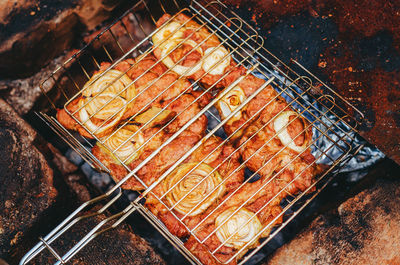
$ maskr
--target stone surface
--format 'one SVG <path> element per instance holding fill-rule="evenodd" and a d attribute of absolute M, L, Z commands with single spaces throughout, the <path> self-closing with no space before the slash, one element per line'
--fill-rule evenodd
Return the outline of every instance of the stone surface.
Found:
<path fill-rule="evenodd" d="M 400 264 L 400 178 L 393 180 L 379 180 L 373 187 L 362 192 L 340 205 L 337 211 L 322 215 L 313 221 L 311 225 L 293 240 L 279 249 L 266 264 L 270 265 L 301 264 L 347 264 Z"/>
<path fill-rule="evenodd" d="M 47 92 L 51 91 L 49 96 L 54 100 L 62 95 L 60 89 L 53 89 L 56 85 L 56 79 L 60 87 L 69 80 L 63 68 L 59 68 L 63 63 L 77 52 L 77 49 L 69 49 L 57 57 L 51 60 L 46 64 L 41 61 L 43 67 L 31 76 L 16 79 L 12 78 L 1 79 L 1 72 L 0 75 L 0 92 L 4 99 L 21 115 L 25 115 L 32 110 L 39 110 L 43 111 L 43 106 L 51 106 L 42 93 L 42 89 Z M 77 38 L 77 43 L 87 43 L 104 30 L 105 26 L 101 27 L 90 34 L 84 37 L 80 35 L 82 32 L 89 31 L 99 25 L 104 19 L 108 17 L 115 6 L 111 0 L 108 4 L 87 0 L 82 3 L 75 6 L 67 7 L 65 12 L 73 12 L 85 26 L 79 30 L 74 38 Z M 111 29 L 114 35 L 123 47 L 130 48 L 137 42 L 137 39 L 133 40 L 128 37 L 127 31 L 133 35 L 143 37 L 139 26 L 132 16 L 126 16 L 123 21 L 125 28 L 120 23 L 116 23 Z M 99 40 L 95 41 L 93 47 L 102 49 L 104 44 L 113 57 L 119 57 L 123 54 L 119 49 L 115 42 L 112 35 L 105 33 Z M 24 56 L 22 50 L 21 53 L 25 60 L 18 60 L 19 53 L 15 57 L 12 53 L 9 58 L 13 61 L 9 66 L 22 63 L 38 59 Z M 52 52 L 51 48 L 45 51 L 37 51 L 38 56 L 49 56 L 47 51 Z M 76 67 L 68 72 L 72 77 L 78 79 L 83 76 L 74 76 Z M 23 36 L 16 34 L 14 37 L 21 41 L 25 41 Z M 81 58 L 85 63 L 89 59 L 87 54 Z M 2 45 L 0 40 L 0 51 L 1 45 L 5 46 L 6 40 Z M 38 109 L 33 107 L 39 103 Z M 38 34 L 34 29 L 32 34 Z M 36 40 L 29 43 L 35 44 Z M 71 46 L 64 42 L 63 45 Z M 22 5 L 18 4 L 14 9 Z M 72 67 L 69 63 L 66 67 Z M 56 69 L 58 70 L 51 76 Z M 71 82 L 67 85 L 73 85 Z M 59 50 L 64 51 L 64 48 Z"/>
<path fill-rule="evenodd" d="M 100 235 L 87 245 L 77 254 L 71 259 L 70 264 L 88 264 L 109 265 L 132 264 L 138 265 L 141 264 L 166 264 L 152 249 L 145 240 L 132 233 L 127 225 L 122 224 L 116 229 L 112 230 Z M 74 227 L 60 242 L 60 240 L 51 245 L 60 253 L 64 253 L 71 247 L 71 243 L 76 243 L 86 234 L 89 227 L 93 227 L 103 220 L 105 216 L 100 216 L 84 220 Z M 57 260 L 46 254 L 35 259 L 36 264 L 50 264 Z"/>
<path fill-rule="evenodd" d="M 73 55 L 70 52 L 66 54 L 58 57 L 53 60 L 45 67 L 35 74 L 29 77 L 20 79 L 11 80 L 7 79 L 3 80 L 0 80 L 0 90 L 4 93 L 3 97 L 14 109 L 19 115 L 24 115 L 28 113 L 32 108 L 39 97 L 44 96 L 40 87 L 41 83 L 46 79 L 50 77 L 51 73 L 68 58 L 68 56 Z M 51 79 L 46 82 L 46 87 L 44 87 L 46 92 L 50 90 L 55 86 L 55 82 Z M 56 80 L 60 75 L 64 71 L 58 71 L 54 76 Z"/>
<path fill-rule="evenodd" d="M 85 0 L 52 1 L 48 0 L 34 1 L 25 0 L 21 1 L 6 0 L 0 3 L 0 77 L 25 77 L 31 75 L 47 64 L 49 61 L 58 56 L 67 49 L 70 49 L 74 42 L 81 37 L 82 32 L 94 29 L 99 23 L 109 18 L 115 7 L 120 5 L 124 2 L 112 0 L 107 1 Z"/>
<path fill-rule="evenodd" d="M 0 242 L 0 258 L 11 264 L 17 264 L 24 254 L 38 242 L 38 237 L 46 234 L 82 203 L 98 195 L 98 191 L 93 188 L 77 167 L 70 162 L 56 149 L 39 136 L 6 102 L 0 99 Z M 110 232 L 102 235 L 84 249 L 79 255 L 72 259 L 72 264 L 122 264 L 128 262 L 132 264 L 164 264 L 164 262 L 144 240 L 133 233 L 127 225 L 122 225 Z M 76 227 L 64 238 L 55 242 L 63 254 L 71 244 L 80 238 L 86 233 L 87 229 L 100 221 L 100 217 L 96 217 Z M 41 259 L 35 260 L 34 264 L 48 264 L 52 258 L 47 251 Z"/>
<path fill-rule="evenodd" d="M 255 0 L 228 0 L 224 2 L 259 30 L 260 34 L 265 37 L 265 46 L 277 56 L 287 62 L 292 58 L 298 61 L 331 86 L 365 114 L 364 124 L 361 128 L 361 134 L 369 141 L 378 146 L 380 150 L 400 164 L 400 136 L 398 132 L 400 125 L 400 2 L 393 0 L 387 1 L 373 0 L 369 1 L 341 0 L 319 0 L 315 1 L 303 0 L 269 0 L 265 1 Z"/>
<path fill-rule="evenodd" d="M 46 212 L 55 202 L 57 191 L 54 187 L 53 182 L 53 171 L 42 154 L 35 145 L 36 132 L 29 126 L 2 100 L 0 100 L 0 207 L 0 257 L 7 257 L 10 252 L 14 250 L 38 220 L 47 216 Z"/>

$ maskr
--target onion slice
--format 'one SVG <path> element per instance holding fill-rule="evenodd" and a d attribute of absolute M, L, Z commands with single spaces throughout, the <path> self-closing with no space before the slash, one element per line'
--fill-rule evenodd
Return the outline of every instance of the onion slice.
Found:
<path fill-rule="evenodd" d="M 113 153 L 116 157 L 122 161 L 129 159 L 124 163 L 128 164 L 133 161 L 137 159 L 143 151 L 144 148 L 138 149 L 143 145 L 145 141 L 143 134 L 138 126 L 134 125 L 127 125 L 121 128 L 120 128 L 110 137 L 104 142 L 105 147 L 107 147 L 109 151 Z M 132 137 L 133 133 L 135 135 Z"/>
<path fill-rule="evenodd" d="M 307 130 L 305 137 L 303 145 L 300 146 L 296 145 L 294 141 L 289 134 L 287 130 L 287 128 L 289 121 L 290 116 L 298 116 L 297 112 L 291 111 L 284 111 L 277 117 L 275 119 L 273 123 L 274 129 L 276 133 L 277 131 L 277 135 L 283 145 L 288 147 L 294 151 L 298 153 L 300 153 L 304 151 L 307 147 L 309 141 L 307 136 Z M 302 120 L 304 125 L 306 125 L 302 117 L 301 120 Z"/>
<path fill-rule="evenodd" d="M 219 110 L 221 118 L 224 119 L 232 113 L 246 98 L 246 96 L 243 90 L 240 86 L 236 86 L 230 90 L 225 96 L 218 101 L 218 103 L 217 107 Z M 240 111 L 228 122 L 232 122 L 235 120 L 239 119 L 242 115 Z"/>
<path fill-rule="evenodd" d="M 214 75 L 220 75 L 224 74 L 225 68 L 229 66 L 230 62 L 230 58 L 228 50 L 221 46 L 217 48 L 213 47 L 208 48 L 204 53 L 204 57 L 202 66 L 203 70 L 209 74 Z"/>
<path fill-rule="evenodd" d="M 95 97 L 82 98 L 79 102 L 79 118 L 85 127 L 91 132 L 98 136 L 107 130 L 112 128 L 118 124 L 126 110 L 126 105 L 127 101 L 113 93 L 102 93 Z M 93 122 L 89 117 L 93 114 L 93 118 L 99 119 L 101 124 L 105 121 L 103 120 L 111 119 L 111 121 L 107 121 L 104 125 L 100 127 Z M 106 106 L 105 104 L 109 101 L 110 101 Z"/>
<path fill-rule="evenodd" d="M 224 184 L 220 185 L 214 192 L 213 189 L 222 182 L 222 178 L 220 174 L 210 166 L 204 163 L 199 164 L 197 163 L 187 163 L 181 165 L 170 174 L 166 178 L 163 182 L 163 188 L 166 193 L 171 188 L 173 189 L 165 196 L 170 207 L 180 200 L 182 200 L 173 209 L 182 214 L 186 214 L 189 213 L 188 216 L 195 216 L 202 213 L 213 203 L 224 194 L 225 190 Z M 195 167 L 196 167 L 192 172 L 187 175 L 186 174 Z M 177 183 L 176 187 L 172 187 Z M 199 206 L 195 206 L 200 202 Z M 194 188 L 197 184 L 198 186 Z M 194 189 L 190 191 L 193 187 Z"/>
<path fill-rule="evenodd" d="M 117 111 L 120 112 L 125 108 L 126 100 L 112 93 L 103 93 L 93 97 L 89 97 L 85 98 L 83 102 L 87 103 L 84 107 L 89 115 L 93 115 L 93 119 L 94 118 L 102 120 L 107 120 L 113 116 Z M 119 115 L 114 115 L 117 116 Z"/>
<path fill-rule="evenodd" d="M 169 40 L 166 44 L 161 47 L 161 57 L 162 57 L 167 56 L 162 60 L 162 61 L 166 66 L 176 73 L 182 76 L 188 76 L 192 75 L 201 69 L 202 64 L 200 59 L 195 65 L 191 66 L 183 66 L 175 63 L 169 56 L 170 55 L 166 56 L 171 50 L 178 45 L 182 45 L 187 44 L 193 47 L 193 48 L 198 44 L 194 41 L 189 39 L 185 41 L 181 39 L 175 39 L 173 40 Z M 203 52 L 200 46 L 195 50 L 198 51 L 203 57 Z"/>
<path fill-rule="evenodd" d="M 181 24 L 177 22 L 173 21 L 159 28 L 159 31 L 152 36 L 152 40 L 154 45 L 156 46 L 160 43 L 166 39 L 168 40 L 162 44 L 162 46 L 169 42 L 169 41 L 173 41 L 177 39 L 181 39 L 184 37 L 183 34 L 185 28 L 180 26 L 182 25 Z M 173 34 L 171 33 L 174 32 Z"/>
<path fill-rule="evenodd" d="M 224 242 L 224 246 L 239 249 L 249 242 L 250 242 L 247 248 L 250 248 L 257 244 L 259 236 L 256 235 L 262 230 L 262 225 L 257 216 L 252 212 L 245 208 L 241 208 L 234 214 L 233 213 L 237 210 L 236 206 L 227 209 L 218 216 L 215 221 L 215 226 L 219 227 L 216 232 L 216 235 L 222 244 Z M 230 217 L 231 213 L 233 216 Z"/>
<path fill-rule="evenodd" d="M 85 97 L 91 97 L 98 94 L 103 93 L 111 93 L 116 94 L 122 97 L 127 100 L 134 98 L 136 94 L 136 90 L 134 84 L 131 84 L 132 80 L 124 73 L 118 70 L 111 69 L 106 72 L 98 72 L 92 76 L 88 82 L 87 81 L 82 90 L 82 95 Z M 129 83 L 131 85 L 128 87 Z M 104 74 L 101 76 L 99 75 Z"/>

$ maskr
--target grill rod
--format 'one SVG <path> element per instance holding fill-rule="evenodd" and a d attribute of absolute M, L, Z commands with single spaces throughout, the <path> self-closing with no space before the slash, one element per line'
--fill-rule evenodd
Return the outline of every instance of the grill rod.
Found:
<path fill-rule="evenodd" d="M 232 89 L 249 74 L 257 68 L 259 64 L 257 63 L 251 68 L 247 70 L 246 75 L 241 76 L 230 85 L 211 102 L 205 107 L 162 145 L 148 157 L 123 179 L 112 189 L 115 190 L 138 171 L 160 151 L 196 120 Z M 276 78 L 272 77 L 266 82 L 223 121 L 216 127 L 185 155 L 183 159 L 182 158 L 178 161 L 156 182 L 147 189 L 136 199 L 135 203 L 138 203 L 147 194 L 181 162 L 185 159 L 207 139 L 227 122 L 232 117 L 238 113 L 245 105 Z M 92 239 L 86 242 L 85 242 L 92 234 L 108 221 L 106 218 L 105 222 L 98 225 L 83 239 L 70 250 L 67 254 L 63 256 L 63 260 L 67 261 Z M 69 224 L 67 223 L 71 220 L 68 218 L 44 238 L 50 245 L 60 234 L 64 233 L 64 229 L 56 233 L 60 229 L 63 227 L 67 229 L 77 222 L 79 219 Z M 33 249 L 25 255 L 26 259 L 22 259 L 20 264 L 25 264 L 31 260 L 45 248 L 42 242 L 39 242 Z M 71 218 L 87 206 L 104 199 L 109 195 L 105 194 L 93 199 L 83 204 L 70 215 Z M 121 219 L 123 220 L 137 209 L 129 207 L 122 212 L 128 212 Z M 121 196 L 120 195 L 113 198 L 107 205 L 112 203 Z M 109 217 L 110 220 L 122 215 L 118 214 L 113 216 Z M 83 219 L 84 215 L 80 218 Z M 73 252 L 74 254 L 70 256 Z"/>
<path fill-rule="evenodd" d="M 82 239 L 69 251 L 63 256 L 63 260 L 67 261 L 71 258 L 83 247 L 93 239 L 97 235 L 94 235 L 103 225 L 109 221 L 118 217 L 125 213 L 112 227 L 116 226 L 128 217 L 132 213 L 137 210 L 135 204 L 137 204 L 155 187 L 169 174 L 182 162 L 194 152 L 203 142 L 209 138 L 220 128 L 232 117 L 238 113 L 246 104 L 256 96 L 276 78 L 272 77 L 268 80 L 250 96 L 243 102 L 228 116 L 219 124 L 214 128 L 205 136 L 183 156 L 154 182 L 137 198 L 127 207 L 123 211 L 104 220 L 98 225 L 94 228 Z M 211 101 L 202 111 L 198 113 L 198 117 L 194 117 L 187 123 L 178 131 L 178 135 L 190 125 L 195 120 L 199 117 L 208 109 L 216 103 Z M 218 100 L 231 90 L 235 86 L 246 76 L 241 76 L 227 88 L 226 93 L 221 93 L 220 97 L 217 97 Z M 256 68 L 259 66 L 257 64 L 247 71 L 247 75 Z M 135 169 L 125 178 L 130 177 L 140 169 Z M 59 264 L 60 261 L 55 264 Z M 141 164 L 137 167 L 139 168 Z"/>
<path fill-rule="evenodd" d="M 192 5 L 194 3 L 198 3 L 196 1 L 192 1 Z M 274 63 L 270 63 L 267 59 L 264 58 L 265 60 L 271 64 L 272 64 Z M 263 66 L 262 64 L 261 66 L 265 68 L 264 64 Z M 86 203 L 86 206 L 90 204 L 92 203 L 88 203 L 87 205 Z M 198 10 L 194 9 L 195 12 L 198 12 L 196 11 Z M 152 16 L 152 18 L 154 22 L 154 18 Z M 282 71 L 281 74 L 284 74 Z M 110 194 L 107 194 L 108 197 Z M 274 74 L 272 72 L 269 73 Z M 279 70 L 279 68 L 276 68 L 277 69 Z M 248 258 L 251 256 L 246 257 Z M 218 3 L 218 1 L 215 2 Z M 255 54 L 258 55 L 258 53 Z M 343 121 L 345 122 L 344 119 Z M 101 197 L 104 198 L 106 197 Z M 208 11 L 207 9 L 206 11 Z M 333 142 L 335 142 L 334 140 Z M 91 200 L 90 202 L 92 202 Z M 138 203 L 137 205 L 139 205 Z M 81 209 L 83 209 L 82 207 Z M 281 228 L 280 226 L 279 228 Z M 220 4 L 221 4 L 221 3 L 220 2 Z M 201 6 L 200 5 L 200 7 L 201 7 Z M 212 22 L 211 21 L 211 23 L 212 23 Z M 118 41 L 117 40 L 117 42 L 118 42 Z M 120 46 L 120 48 L 121 48 L 121 47 Z M 128 54 L 128 53 L 127 52 L 127 54 Z M 126 58 L 126 55 L 125 56 Z M 277 59 L 277 58 L 276 57 L 276 59 Z M 279 59 L 278 58 L 278 60 L 279 60 Z M 286 67 L 287 67 L 287 66 L 286 65 Z M 279 77 L 278 78 L 279 80 Z M 302 76 L 302 78 L 303 78 L 303 77 Z M 281 79 L 281 81 L 282 81 L 282 80 Z M 284 81 L 283 80 L 283 82 L 284 82 Z M 343 100 L 343 99 L 342 98 L 342 100 Z M 303 195 L 303 194 L 302 193 L 302 195 Z M 95 199 L 96 199 L 96 198 L 95 197 Z M 98 200 L 97 199 L 97 201 L 98 201 Z M 94 202 L 94 201 L 93 200 L 93 202 Z M 136 209 L 135 208 L 135 210 L 136 210 Z M 119 222 L 118 221 L 118 223 L 119 223 Z M 274 69 L 275 69 L 275 68 L 274 68 Z"/>

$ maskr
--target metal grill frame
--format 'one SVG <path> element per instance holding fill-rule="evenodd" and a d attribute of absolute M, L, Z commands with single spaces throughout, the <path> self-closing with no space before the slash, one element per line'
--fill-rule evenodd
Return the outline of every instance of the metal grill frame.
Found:
<path fill-rule="evenodd" d="M 219 120 L 218 126 L 208 131 L 206 136 L 162 175 L 158 180 L 148 186 L 141 181 L 142 185 L 146 188 L 131 204 L 122 211 L 106 218 L 97 225 L 65 254 L 60 256 L 50 245 L 70 228 L 81 220 L 102 214 L 122 196 L 121 185 L 132 177 L 140 180 L 135 173 L 200 116 L 206 112 L 212 115 L 209 109 L 245 77 L 243 76 L 226 88 L 193 118 L 165 142 L 152 154 L 133 170 L 129 169 L 125 163 L 129 158 L 119 162 L 130 172 L 109 191 L 83 204 L 47 235 L 30 251 L 25 255 L 20 264 L 25 264 L 47 248 L 57 260 L 57 264 L 65 264 L 88 243 L 100 234 L 116 227 L 132 213 L 137 210 L 180 251 L 192 263 L 201 264 L 197 258 L 184 247 L 182 240 L 171 234 L 159 219 L 152 214 L 142 203 L 142 199 L 196 149 L 206 139 L 210 137 L 253 98 L 270 84 L 279 91 L 277 97 L 286 94 L 303 109 L 297 110 L 298 116 L 312 108 L 319 112 L 321 116 L 314 116 L 315 120 L 308 125 L 318 129 L 322 136 L 330 138 L 333 144 L 341 140 L 347 148 L 338 159 L 331 159 L 325 150 L 320 150 L 321 154 L 327 156 L 333 164 L 305 191 L 295 197 L 274 220 L 269 223 L 259 234 L 271 227 L 276 220 L 310 191 L 316 187 L 316 191 L 300 205 L 300 207 L 258 246 L 245 256 L 239 263 L 242 264 L 249 260 L 256 252 L 266 244 L 318 195 L 334 176 L 338 168 L 360 150 L 362 146 L 354 150 L 350 144 L 354 139 L 351 133 L 363 119 L 363 114 L 334 91 L 297 62 L 293 60 L 293 65 L 298 68 L 297 72 L 288 66 L 263 47 L 263 38 L 248 24 L 218 0 L 203 6 L 194 0 L 189 3 L 172 0 L 174 13 L 168 10 L 163 0 L 159 0 L 159 12 L 171 14 L 175 16 L 180 12 L 189 12 L 203 26 L 218 36 L 222 45 L 229 47 L 229 56 L 234 55 L 238 65 L 246 65 L 248 75 L 255 70 L 264 75 L 266 82 L 224 120 Z M 148 12 L 153 23 L 157 20 L 147 0 L 141 0 L 61 66 L 42 84 L 41 88 L 53 107 L 58 106 L 46 89 L 46 82 L 55 82 L 65 100 L 64 108 L 82 93 L 81 87 L 70 72 L 71 64 L 78 65 L 82 71 L 81 75 L 90 80 L 90 71 L 86 68 L 81 56 L 88 53 L 96 68 L 100 69 L 99 60 L 91 52 L 90 47 L 100 43 L 108 59 L 112 64 L 104 73 L 132 54 L 142 54 L 151 53 L 153 46 L 144 50 L 140 48 L 149 46 L 150 37 L 158 31 L 147 32 L 141 23 L 140 11 Z M 42 112 L 38 115 L 86 161 L 94 167 L 103 171 L 110 172 L 90 151 L 91 143 L 83 137 L 81 139 L 67 130 L 50 114 Z M 115 24 L 120 24 L 126 31 L 127 36 L 132 40 L 132 47 L 126 50 L 112 31 Z M 144 39 L 135 40 L 122 20 L 128 16 L 139 24 Z M 61 72 L 77 89 L 69 97 L 70 92 L 64 90 L 56 78 Z M 113 57 L 113 51 L 107 48 L 107 44 L 102 43 L 102 39 L 106 34 L 110 35 L 116 46 L 120 50 L 118 55 Z M 342 131 L 343 136 L 337 135 L 338 141 L 333 140 L 327 135 L 327 131 L 334 126 Z M 84 211 L 98 203 L 104 203 L 103 207 L 89 214 L 79 215 Z M 316 82 L 323 87 L 326 94 L 314 95 L 311 90 L 315 87 Z M 328 113 L 335 115 L 337 120 L 327 124 L 320 119 Z M 323 113 L 304 97 L 306 95 L 315 101 L 327 111 Z M 315 121 L 322 123 L 327 130 L 323 131 L 314 125 Z M 348 110 L 352 111 L 358 119 L 352 118 Z M 348 127 L 349 131 L 343 130 L 339 123 Z M 93 133 L 92 135 L 96 140 L 104 143 L 104 139 L 98 139 Z M 273 181 L 273 176 L 270 181 L 261 186 L 259 190 Z M 235 259 L 240 250 L 226 262 Z M 317 148 L 314 138 L 308 147 L 312 145 Z M 191 85 L 197 89 L 198 79 Z M 300 94 L 294 86 L 303 88 Z M 161 197 L 157 199 L 173 213 L 163 202 Z M 230 136 L 219 145 L 229 142 Z M 238 189 L 252 178 L 250 176 Z M 215 84 L 203 91 L 210 91 Z M 239 45 L 235 39 L 244 41 Z M 82 122 L 75 118 L 78 123 L 84 126 Z M 183 225 L 182 220 L 175 216 Z M 150 119 L 143 127 L 152 121 Z M 272 199 L 262 207 L 267 206 Z M 292 103 L 288 103 L 289 110 Z M 70 114 L 73 118 L 75 112 Z M 263 110 L 262 108 L 254 116 Z M 258 130 L 263 129 L 267 124 Z"/>

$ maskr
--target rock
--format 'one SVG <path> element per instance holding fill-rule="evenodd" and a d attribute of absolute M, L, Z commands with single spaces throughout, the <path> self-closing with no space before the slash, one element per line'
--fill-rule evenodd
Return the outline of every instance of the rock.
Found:
<path fill-rule="evenodd" d="M 51 14 L 55 17 L 51 20 L 36 21 L 32 18 L 33 26 L 37 22 L 37 28 L 22 28 L 23 32 L 13 32 L 18 30 L 9 25 L 13 21 L 0 12 L 0 89 L 5 100 L 21 115 L 25 115 L 30 111 L 35 109 L 36 104 L 41 104 L 37 109 L 42 110 L 50 106 L 49 102 L 42 94 L 42 89 L 49 94 L 54 101 L 63 96 L 60 89 L 53 89 L 56 85 L 56 79 L 60 87 L 72 85 L 68 80 L 63 68 L 59 69 L 50 79 L 51 74 L 57 69 L 68 59 L 78 51 L 77 49 L 66 50 L 70 48 L 73 40 L 88 42 L 106 27 L 102 27 L 84 38 L 81 33 L 92 29 L 106 19 L 119 2 L 114 0 L 99 2 L 100 1 L 80 0 L 78 4 L 65 7 L 64 11 L 60 9 L 57 15 Z M 140 28 L 132 16 L 126 16 L 123 21 L 126 29 L 120 23 L 115 24 L 112 28 L 114 35 L 123 47 L 131 47 L 135 44 L 127 35 L 126 30 L 131 34 L 143 38 Z M 122 54 L 111 34 L 104 34 L 101 39 L 101 43 L 107 46 L 113 56 L 121 56 Z M 21 12 L 23 6 L 29 6 L 30 2 L 16 4 L 13 10 L 11 3 L 7 2 L 6 7 L 11 10 L 6 14 L 16 16 Z M 68 18 L 65 13 L 78 19 L 75 21 L 66 21 L 64 25 L 59 24 Z M 76 23 L 81 24 L 78 31 L 74 31 L 71 27 Z M 99 48 L 99 41 L 94 41 L 93 48 Z M 54 29 L 46 28 L 43 23 L 51 24 Z M 1 32 L 1 27 L 10 28 L 9 31 Z M 63 36 L 46 36 L 52 34 L 59 34 Z M 56 33 L 64 29 L 65 33 Z M 2 26 L 1 21 L 8 23 Z M 9 78 L 2 79 L 2 75 Z M 66 67 L 72 67 L 69 63 Z M 44 5 L 40 2 L 39 6 Z M 15 72 L 6 74 L 11 71 Z"/>
<path fill-rule="evenodd" d="M 90 185 L 84 175 L 56 149 L 48 143 L 18 115 L 7 103 L 0 99 L 0 242 L 0 264 L 4 260 L 10 264 L 17 264 L 24 254 L 38 242 L 38 237 L 45 235 L 82 203 L 99 195 L 98 191 Z M 127 262 L 131 264 L 164 264 L 164 262 L 144 240 L 133 233 L 127 225 L 120 225 L 115 229 L 99 237 L 90 244 L 78 255 L 72 259 L 72 264 L 123 264 Z M 78 226 L 73 227 L 72 233 L 54 243 L 62 253 L 68 249 L 64 249 L 82 237 L 90 227 L 99 222 L 104 215 L 87 220 Z M 35 260 L 35 264 L 48 264 L 52 257 L 49 252 L 44 251 L 42 256 Z M 105 215 L 111 216 L 106 210 Z"/>
<path fill-rule="evenodd" d="M 2 100 L 0 100 L 0 207 L 0 257 L 5 258 L 21 241 L 21 240 L 32 227 L 39 220 L 46 217 L 46 212 L 55 202 L 57 191 L 53 185 L 53 172 L 42 153 L 35 146 L 36 132 L 29 126 Z"/>
<path fill-rule="evenodd" d="M 52 59 L 56 57 L 62 52 L 70 47 L 76 35 L 79 20 L 72 10 L 66 10 L 58 14 L 50 21 L 42 20 L 27 26 L 27 28 L 6 29 L 14 24 L 12 22 L 1 26 L 2 30 L 6 33 L 14 31 L 11 36 L 6 35 L 1 37 L 0 50 L 0 69 L 2 77 L 26 77 L 36 72 L 45 65 Z"/>
<path fill-rule="evenodd" d="M 400 179 L 395 180 L 379 180 L 375 186 L 360 193 L 353 198 L 349 199 L 338 207 L 337 211 L 319 216 L 312 224 L 293 240 L 279 249 L 266 264 L 270 265 L 301 264 L 370 264 L 400 264 Z"/>
<path fill-rule="evenodd" d="M 31 8 L 33 6 L 34 2 L 35 1 L 25 0 L 6 0 L 2 1 L 2 7 L 0 10 L 0 23 L 3 24 L 9 23 L 10 17 L 9 19 L 9 14 L 14 10 L 18 10 L 22 8 L 23 7 L 27 8 Z"/>
<path fill-rule="evenodd" d="M 82 33 L 91 30 L 104 20 L 109 18 L 113 10 L 124 2 L 114 0 L 106 1 L 84 0 L 52 1 L 44 0 L 36 2 L 27 0 L 21 1 L 6 0 L 0 3 L 0 77 L 9 77 L 25 77 L 31 75 L 47 64 L 52 59 L 58 56 L 64 51 L 71 48 L 71 45 L 80 37 Z"/>
<path fill-rule="evenodd" d="M 0 90 L 6 91 L 4 97 L 8 104 L 12 106 L 16 112 L 20 115 L 24 115 L 30 111 L 39 97 L 43 95 L 41 88 L 39 87 L 42 82 L 51 75 L 52 72 L 68 58 L 68 57 L 72 55 L 70 52 L 66 54 L 58 57 L 53 60 L 45 67 L 40 71 L 32 76 L 25 78 L 13 80 L 0 80 Z M 50 91 L 55 85 L 55 81 L 51 79 L 45 83 L 47 86 L 43 87 L 46 92 Z M 64 72 L 59 70 L 54 76 L 55 80 Z M 48 106 L 50 104 L 47 102 Z"/>
<path fill-rule="evenodd" d="M 109 265 L 130 264 L 166 264 L 163 260 L 149 245 L 145 240 L 133 233 L 127 224 L 122 223 L 118 227 L 107 232 L 94 239 L 75 256 L 70 261 L 71 264 L 100 264 Z M 111 214 L 107 210 L 105 214 L 86 219 L 74 226 L 64 236 L 57 240 L 51 245 L 60 255 L 64 254 L 88 232 L 92 228 Z M 70 193 L 69 197 L 73 196 L 75 200 L 67 206 L 68 212 L 63 211 L 63 217 L 73 211 L 68 208 L 73 204 L 73 210 L 80 204 L 100 194 L 86 180 L 82 174 L 71 174 L 63 178 L 68 187 Z M 53 263 L 57 260 L 46 251 L 33 260 L 35 264 L 48 264 Z M 100 204 L 95 206 L 95 210 L 103 205 Z M 53 157 L 57 160 L 58 155 Z M 94 211 L 83 213 L 87 214 Z"/>
<path fill-rule="evenodd" d="M 141 264 L 145 265 L 150 264 L 166 264 L 152 249 L 145 240 L 132 233 L 127 225 L 122 224 L 116 229 L 112 230 L 100 235 L 83 248 L 78 254 L 71 259 L 70 264 L 96 264 L 100 265 Z M 87 219 L 72 228 L 70 232 L 62 239 L 51 245 L 61 254 L 65 253 L 69 248 L 86 234 L 88 230 L 98 224 L 106 216 L 102 215 L 101 216 Z M 36 264 L 47 264 L 54 263 L 57 259 L 44 253 L 35 260 Z"/>

